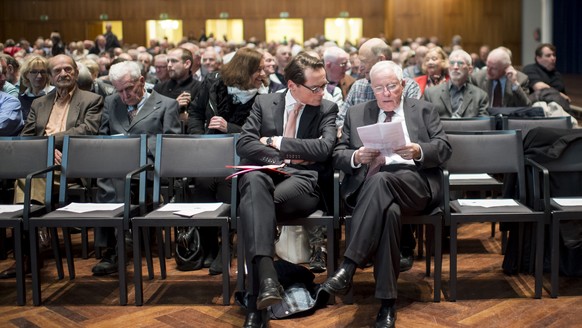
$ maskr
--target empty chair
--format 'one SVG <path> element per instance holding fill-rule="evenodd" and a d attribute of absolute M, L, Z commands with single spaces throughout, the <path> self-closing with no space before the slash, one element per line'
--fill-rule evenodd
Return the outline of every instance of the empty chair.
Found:
<path fill-rule="evenodd" d="M 473 222 L 524 222 L 535 223 L 536 229 L 535 276 L 535 298 L 541 298 L 542 281 L 543 235 L 543 229 L 545 214 L 541 212 L 536 212 L 524 205 L 526 201 L 524 157 L 521 134 L 519 131 L 511 130 L 507 131 L 475 132 L 454 132 L 448 134 L 449 141 L 453 149 L 453 155 L 446 164 L 446 169 L 451 173 L 465 173 L 474 174 L 479 173 L 500 174 L 513 173 L 517 176 L 516 183 L 518 197 L 514 199 L 459 199 L 449 202 L 445 208 L 445 221 L 450 225 L 450 292 L 449 299 L 454 302 L 457 297 L 457 230 L 459 224 Z M 444 190 L 448 193 L 448 185 Z M 503 179 L 507 182 L 511 179 Z"/>
<path fill-rule="evenodd" d="M 192 208 L 194 204 L 169 204 L 176 208 L 170 211 L 160 208 L 161 180 L 167 178 L 181 178 L 226 177 L 233 173 L 233 169 L 225 166 L 237 165 L 238 159 L 235 150 L 236 135 L 158 135 L 156 147 L 153 196 L 154 210 L 146 215 L 132 218 L 132 222 L 134 246 L 134 276 L 136 305 L 143 305 L 143 293 L 142 270 L 140 247 L 140 230 L 145 228 L 152 227 L 184 226 L 189 227 L 220 227 L 223 239 L 222 246 L 223 277 L 222 281 L 223 304 L 228 306 L 230 298 L 229 274 L 230 270 L 230 248 L 228 240 L 231 217 L 236 217 L 236 178 L 233 178 L 231 190 L 231 205 L 222 203 L 218 208 L 192 215 L 176 214 L 178 207 L 183 209 Z M 161 233 L 161 229 L 158 229 L 158 247 L 162 280 L 166 278 L 165 255 Z M 150 271 L 150 277 L 154 276 Z"/>
<path fill-rule="evenodd" d="M 443 126 L 444 132 L 455 131 L 484 131 L 495 130 L 495 117 L 470 117 L 468 118 L 459 118 L 455 119 L 451 118 L 442 118 L 440 119 Z"/>
<path fill-rule="evenodd" d="M 30 218 L 29 235 L 34 237 L 39 227 L 63 228 L 70 280 L 75 278 L 75 274 L 71 246 L 70 236 L 68 228 L 75 227 L 116 227 L 117 247 L 119 270 L 119 282 L 120 304 L 124 306 L 127 302 L 127 285 L 126 278 L 124 234 L 129 228 L 129 219 L 131 215 L 135 215 L 139 209 L 144 210 L 145 206 L 145 188 L 146 138 L 144 134 L 134 136 L 65 136 L 62 154 L 58 209 L 41 217 L 34 217 Z M 75 209 L 63 209 L 68 203 L 68 180 L 81 178 L 108 178 L 125 179 L 125 201 L 121 204 L 90 204 L 89 208 L 80 205 Z M 36 238 L 31 238 L 30 243 L 31 251 L 32 273 L 33 305 L 40 305 L 41 301 L 40 276 L 37 263 L 38 251 Z M 141 206 L 131 205 L 131 193 L 130 186 L 132 177 L 140 174 L 139 185 L 139 202 Z"/>
<path fill-rule="evenodd" d="M 52 196 L 50 188 L 52 184 L 54 152 L 54 137 L 0 137 L 0 180 L 8 180 L 26 178 L 24 204 L 4 207 L 0 214 L 0 229 L 13 228 L 14 250 L 14 257 L 16 261 L 16 271 L 17 305 L 25 305 L 25 294 L 24 267 L 22 236 L 28 229 L 28 221 L 31 213 L 36 214 L 43 210 L 50 211 Z M 31 179 L 35 177 L 41 177 L 46 175 L 47 179 L 45 198 L 46 207 L 39 205 L 31 205 Z"/>
<path fill-rule="evenodd" d="M 540 127 L 570 129 L 572 128 L 572 122 L 570 118 L 566 116 L 564 117 L 536 117 L 524 118 L 504 117 L 502 121 L 502 126 L 504 130 L 521 130 L 522 137 L 525 138 L 528 132 L 532 129 L 538 127 Z"/>

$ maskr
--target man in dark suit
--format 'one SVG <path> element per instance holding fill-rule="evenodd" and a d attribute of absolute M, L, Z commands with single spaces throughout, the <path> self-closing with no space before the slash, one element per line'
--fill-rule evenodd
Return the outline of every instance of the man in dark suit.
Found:
<path fill-rule="evenodd" d="M 178 117 L 178 101 L 161 95 L 155 91 L 148 93 L 145 88 L 145 80 L 137 63 L 132 61 L 124 61 L 110 67 L 109 78 L 117 92 L 106 98 L 99 133 L 103 135 L 134 135 L 144 134 L 148 135 L 148 161 L 153 163 L 155 151 L 155 138 L 157 134 L 180 134 L 180 125 Z M 93 269 L 93 274 L 99 276 L 117 272 L 117 258 L 115 250 L 116 241 L 113 228 L 97 228 L 96 233 L 95 244 L 99 247 L 103 247 L 107 249 L 101 260 Z M 98 202 L 123 202 L 124 179 L 97 179 L 99 190 L 97 197 Z"/>
<path fill-rule="evenodd" d="M 404 86 L 401 67 L 390 61 L 380 61 L 370 71 L 371 83 L 376 99 L 353 107 L 348 111 L 342 136 L 333 152 L 333 165 L 345 173 L 342 190 L 346 204 L 353 208 L 352 231 L 342 264 L 334 276 L 325 281 L 321 288 L 331 294 L 345 294 L 350 287 L 356 268 L 364 265 L 374 256 L 374 275 L 376 279 L 375 297 L 381 300 L 382 304 L 376 320 L 376 327 L 393 327 L 396 319 L 395 306 L 400 260 L 401 213 L 413 214 L 422 212 L 438 203 L 438 196 L 440 189 L 439 166 L 451 156 L 451 149 L 437 113 L 431 103 L 402 97 Z M 406 141 L 405 146 L 394 149 L 385 156 L 377 149 L 372 149 L 364 146 L 358 133 L 358 127 L 387 121 L 401 122 Z"/>
<path fill-rule="evenodd" d="M 472 77 L 473 84 L 484 90 L 488 94 L 491 107 L 523 107 L 530 106 L 532 101 L 528 98 L 529 90 L 529 81 L 527 75 L 516 70 L 511 63 L 511 56 L 508 48 L 500 47 L 491 51 L 487 58 L 487 67 L 474 73 Z"/>
<path fill-rule="evenodd" d="M 445 83 L 426 89 L 423 96 L 425 100 L 432 103 L 437 110 L 440 118 L 454 118 L 484 116 L 490 116 L 487 110 L 489 103 L 487 93 L 474 85 L 468 82 L 469 76 L 472 70 L 471 57 L 466 51 L 458 49 L 452 52 L 449 57 L 449 66 L 448 70 L 450 79 Z"/>
<path fill-rule="evenodd" d="M 277 218 L 291 218 L 309 215 L 318 208 L 320 201 L 317 185 L 318 175 L 331 169 L 329 162 L 336 138 L 335 120 L 338 109 L 336 104 L 322 99 L 327 83 L 323 61 L 304 53 L 300 53 L 285 67 L 285 79 L 287 83 L 288 91 L 284 93 L 276 93 L 257 97 L 251 113 L 243 127 L 236 149 L 243 164 L 265 165 L 286 163 L 282 170 L 285 174 L 258 170 L 242 175 L 239 182 L 240 200 L 240 219 L 243 224 L 247 261 L 252 261 L 254 272 L 250 272 L 258 283 L 259 289 L 250 291 L 249 309 L 244 327 L 260 327 L 262 323 L 260 311 L 282 300 L 282 288 L 278 281 L 273 263 L 275 235 Z"/>

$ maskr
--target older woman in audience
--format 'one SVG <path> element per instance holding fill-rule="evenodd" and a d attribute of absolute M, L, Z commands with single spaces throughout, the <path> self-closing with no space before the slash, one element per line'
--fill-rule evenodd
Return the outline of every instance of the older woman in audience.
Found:
<path fill-rule="evenodd" d="M 419 84 L 421 95 L 424 94 L 424 90 L 429 87 L 435 86 L 446 82 L 449 78 L 447 73 L 448 65 L 448 57 L 441 47 L 433 47 L 426 54 L 422 65 L 422 69 L 425 74 L 415 78 L 415 81 Z"/>
<path fill-rule="evenodd" d="M 21 83 L 27 88 L 18 97 L 21 103 L 23 117 L 25 121 L 28 115 L 33 100 L 47 94 L 55 88 L 49 84 L 50 81 L 48 73 L 48 60 L 44 57 L 36 55 L 32 55 L 26 59 L 21 68 Z"/>

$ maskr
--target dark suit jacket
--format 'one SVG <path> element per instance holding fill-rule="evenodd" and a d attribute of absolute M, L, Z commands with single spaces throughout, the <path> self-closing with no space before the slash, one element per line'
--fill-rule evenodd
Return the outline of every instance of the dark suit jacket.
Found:
<path fill-rule="evenodd" d="M 104 135 L 113 135 L 120 134 L 127 135 L 146 134 L 148 137 L 148 163 L 153 162 L 155 153 L 156 134 L 179 134 L 181 130 L 178 115 L 179 106 L 177 101 L 153 91 L 131 123 L 129 121 L 127 107 L 121 100 L 120 96 L 116 93 L 106 98 L 102 118 L 101 126 L 99 130 L 99 134 Z M 98 179 L 97 183 L 100 188 L 100 192 L 97 199 L 101 202 L 119 202 L 123 201 L 123 191 L 124 183 L 123 179 Z"/>
<path fill-rule="evenodd" d="M 503 90 L 503 96 L 502 107 L 524 107 L 531 106 L 531 102 L 528 97 L 529 91 L 529 81 L 527 75 L 517 70 L 517 80 L 520 85 L 521 86 L 514 91 L 513 92 L 511 83 L 506 82 L 505 86 L 505 90 Z M 488 94 L 491 105 L 492 104 L 493 94 L 492 96 L 493 88 L 493 81 L 491 81 L 487 78 L 486 69 L 482 69 L 472 74 L 472 83 L 474 84 L 483 90 Z"/>
<path fill-rule="evenodd" d="M 237 151 L 243 164 L 266 165 L 283 163 L 285 159 L 311 161 L 316 163 L 309 165 L 288 165 L 287 170 L 290 166 L 302 169 L 322 170 L 321 164 L 328 161 L 332 152 L 336 139 L 336 130 L 335 121 L 338 110 L 337 104 L 323 99 L 319 107 L 307 105 L 303 110 L 298 127 L 297 138 L 283 138 L 280 150 L 264 145 L 258 140 L 262 137 L 283 136 L 284 130 L 285 92 L 257 96 L 249 117 L 243 126 L 241 135 L 237 143 Z"/>
<path fill-rule="evenodd" d="M 77 88 L 72 97 L 66 123 L 66 130 L 54 135 L 56 148 L 62 149 L 64 135 L 96 135 L 100 126 L 103 103 L 103 98 L 100 96 L 91 92 L 85 91 Z M 56 96 L 56 92 L 52 92 L 33 101 L 26 123 L 21 133 L 24 136 L 41 136 L 45 135 L 45 131 L 52 109 Z"/>
<path fill-rule="evenodd" d="M 466 83 L 463 94 L 463 101 L 457 113 L 461 117 L 489 116 L 487 109 L 489 106 L 488 96 L 486 92 L 475 86 L 469 83 Z M 437 110 L 440 117 L 448 118 L 452 117 L 453 113 L 449 89 L 449 83 L 445 83 L 431 88 L 427 88 L 423 96 L 425 100 L 433 104 Z"/>
<path fill-rule="evenodd" d="M 411 142 L 418 143 L 423 151 L 423 161 L 415 162 L 421 173 L 426 176 L 431 190 L 433 201 L 437 201 L 441 186 L 440 175 L 437 168 L 449 158 L 452 152 L 451 148 L 437 113 L 432 104 L 420 100 L 405 98 L 403 105 L 405 120 Z M 379 112 L 376 100 L 355 105 L 348 110 L 341 139 L 336 146 L 333 153 L 333 166 L 346 174 L 342 184 L 342 194 L 345 200 L 356 194 L 364 181 L 368 170 L 368 164 L 355 169 L 351 165 L 352 154 L 363 145 L 357 131 L 357 127 L 377 123 Z"/>

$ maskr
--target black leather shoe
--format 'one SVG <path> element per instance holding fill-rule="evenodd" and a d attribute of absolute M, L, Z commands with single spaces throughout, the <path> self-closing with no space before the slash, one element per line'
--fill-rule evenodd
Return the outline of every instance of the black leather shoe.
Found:
<path fill-rule="evenodd" d="M 347 270 L 341 267 L 332 277 L 327 279 L 322 285 L 321 288 L 328 293 L 332 295 L 343 295 L 347 294 L 348 290 L 350 289 L 353 277 L 349 274 Z"/>
<path fill-rule="evenodd" d="M 400 272 L 404 272 L 409 270 L 412 268 L 414 261 L 414 257 L 413 255 L 407 256 L 401 254 L 400 257 Z"/>
<path fill-rule="evenodd" d="M 117 256 L 114 250 L 108 249 L 102 257 L 101 261 L 96 265 L 92 269 L 93 275 L 98 276 L 103 276 L 111 274 L 118 272 L 118 267 Z"/>
<path fill-rule="evenodd" d="M 390 328 L 395 327 L 396 315 L 396 311 L 395 306 L 390 306 L 392 307 L 381 307 L 381 308 L 377 315 L 375 326 L 377 328 Z"/>
<path fill-rule="evenodd" d="M 243 328 L 262 328 L 267 326 L 263 322 L 261 312 L 248 312 L 246 316 L 245 322 L 243 326 Z"/>
<path fill-rule="evenodd" d="M 322 247 L 316 247 L 313 252 L 312 256 L 310 260 L 309 267 L 310 271 L 314 272 L 315 273 L 321 273 L 326 271 L 327 254 L 326 253 L 323 249 Z"/>
<path fill-rule="evenodd" d="M 267 278 L 260 282 L 260 286 L 259 293 L 257 297 L 257 309 L 260 310 L 266 309 L 267 307 L 282 302 L 282 295 L 284 292 L 283 288 L 278 281 L 276 281 L 271 278 Z"/>
<path fill-rule="evenodd" d="M 11 266 L 11 267 L 1 272 L 0 273 L 0 279 L 11 279 L 16 277 L 16 270 L 15 266 Z"/>

